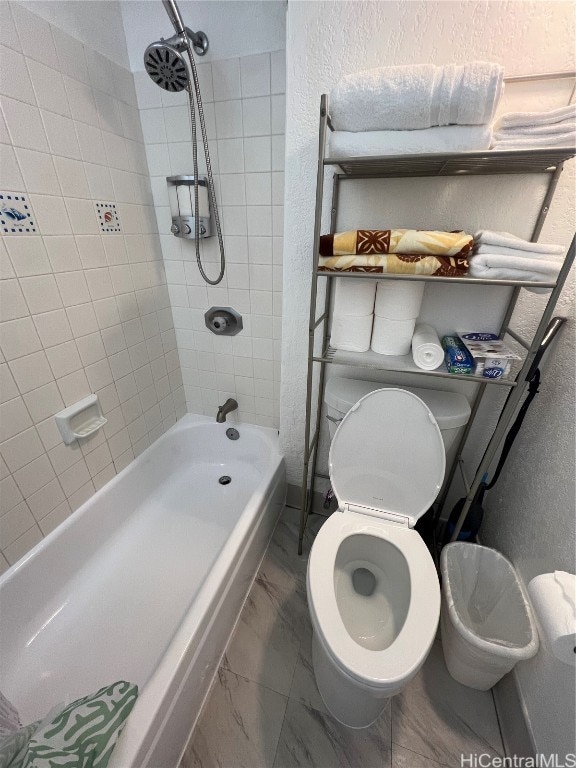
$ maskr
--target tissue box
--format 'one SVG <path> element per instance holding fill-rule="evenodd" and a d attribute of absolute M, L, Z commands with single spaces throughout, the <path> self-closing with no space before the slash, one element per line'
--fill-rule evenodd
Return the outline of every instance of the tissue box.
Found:
<path fill-rule="evenodd" d="M 475 332 L 467 331 L 458 333 L 459 339 L 463 342 L 474 361 L 474 374 L 480 376 L 493 379 L 504 378 L 510 373 L 512 360 L 520 359 L 518 355 L 508 348 L 496 334 L 485 332 Z"/>
<path fill-rule="evenodd" d="M 445 364 L 449 373 L 467 374 L 472 375 L 474 370 L 474 361 L 468 350 L 462 341 L 458 336 L 447 335 L 443 337 L 441 343 L 445 353 Z"/>

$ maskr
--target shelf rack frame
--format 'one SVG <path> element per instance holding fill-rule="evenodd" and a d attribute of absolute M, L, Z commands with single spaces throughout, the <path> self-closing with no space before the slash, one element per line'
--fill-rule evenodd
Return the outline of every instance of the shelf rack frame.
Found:
<path fill-rule="evenodd" d="M 530 240 L 537 241 L 549 211 L 564 163 L 576 154 L 574 147 L 542 149 L 474 152 L 398 156 L 358 157 L 333 159 L 326 157 L 327 131 L 333 130 L 328 110 L 328 96 L 323 94 L 320 101 L 313 256 L 308 335 L 307 389 L 298 553 L 302 554 L 303 541 L 307 520 L 312 508 L 316 478 L 329 479 L 327 475 L 317 471 L 318 449 L 323 407 L 326 365 L 335 363 L 383 370 L 406 371 L 434 377 L 461 378 L 478 385 L 471 407 L 471 415 L 461 435 L 453 461 L 447 473 L 443 491 L 437 502 L 439 512 L 443 508 L 457 469 L 462 469 L 462 454 L 487 386 L 497 385 L 510 387 L 509 394 L 472 481 L 465 480 L 466 500 L 451 539 L 456 540 L 484 475 L 489 469 L 501 445 L 532 376 L 535 357 L 544 338 L 558 299 L 575 258 L 575 238 L 573 238 L 556 281 L 538 283 L 510 280 L 492 280 L 467 277 L 445 277 L 323 271 L 318 266 L 323 207 L 325 168 L 333 166 L 339 169 L 333 176 L 330 216 L 330 233 L 334 235 L 337 219 L 340 183 L 347 180 L 386 178 L 456 177 L 497 174 L 547 174 L 549 179 Z M 329 347 L 329 324 L 334 277 L 408 280 L 483 285 L 505 285 L 513 288 L 499 332 L 500 336 L 509 335 L 527 351 L 516 378 L 491 380 L 475 376 L 459 376 L 442 370 L 428 371 L 399 366 L 390 369 L 383 360 L 381 366 L 363 363 L 362 353 L 348 353 L 344 358 Z M 536 331 L 531 341 L 525 341 L 509 325 L 522 287 L 552 288 Z M 320 365 L 314 429 L 312 429 L 313 375 L 315 364 Z M 327 282 L 321 315 L 317 316 L 318 278 L 325 278 Z M 574 76 L 574 72 L 535 76 L 529 79 L 549 79 L 553 77 Z M 321 354 L 315 354 L 316 332 L 322 328 Z"/>

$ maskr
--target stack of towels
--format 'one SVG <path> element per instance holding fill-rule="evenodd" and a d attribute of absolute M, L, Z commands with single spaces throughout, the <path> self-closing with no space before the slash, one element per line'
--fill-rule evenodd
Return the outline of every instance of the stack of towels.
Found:
<path fill-rule="evenodd" d="M 492 135 L 490 127 L 503 90 L 503 68 L 497 64 L 485 62 L 472 62 L 465 64 L 440 67 L 428 64 L 378 68 L 348 75 L 340 81 L 330 94 L 330 113 L 334 131 L 330 137 L 330 156 L 334 157 L 420 153 L 435 153 L 482 150 L 490 147 Z"/>
<path fill-rule="evenodd" d="M 469 261 L 469 273 L 472 277 L 488 279 L 518 280 L 536 282 L 555 282 L 562 266 L 565 247 L 526 241 L 509 233 L 486 230 L 481 230 L 475 234 L 473 251 Z M 532 292 L 547 292 L 551 289 L 529 288 Z"/>
<path fill-rule="evenodd" d="M 468 256 L 472 249 L 473 239 L 471 235 L 461 231 L 451 232 L 405 229 L 394 229 L 390 230 L 354 230 L 320 237 L 320 253 L 318 270 L 331 272 L 348 271 L 375 273 L 386 273 L 446 276 L 458 277 L 464 275 L 468 270 Z"/>
<path fill-rule="evenodd" d="M 573 147 L 576 142 L 576 106 L 575 104 L 546 112 L 521 112 L 505 114 L 497 120 L 494 126 L 492 149 L 498 150 L 532 148 Z"/>

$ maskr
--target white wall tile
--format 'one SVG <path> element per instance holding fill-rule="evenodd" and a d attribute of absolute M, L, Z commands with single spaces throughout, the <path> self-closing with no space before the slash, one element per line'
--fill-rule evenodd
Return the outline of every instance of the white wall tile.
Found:
<path fill-rule="evenodd" d="M 17 3 L 11 5 L 13 18 L 18 32 L 23 52 L 26 56 L 55 68 L 59 66 L 50 24 L 46 21 Z"/>
<path fill-rule="evenodd" d="M 2 64 L 0 71 L 0 91 L 3 96 L 10 96 L 33 105 L 37 104 L 34 91 L 27 67 L 25 57 L 10 48 L 0 46 L 0 57 Z"/>
<path fill-rule="evenodd" d="M 79 159 L 81 158 L 80 149 L 73 121 L 69 118 L 52 112 L 45 111 L 41 111 L 41 114 L 50 150 L 52 154 Z"/>
<path fill-rule="evenodd" d="M 271 94 L 278 94 L 285 93 L 286 87 L 286 55 L 284 50 L 271 53 Z"/>
<path fill-rule="evenodd" d="M 263 136 L 261 137 L 250 137 L 244 139 L 244 150 L 245 168 L 247 173 L 264 172 L 272 170 L 271 149 L 272 145 L 270 136 Z"/>
<path fill-rule="evenodd" d="M 71 117 L 71 113 L 65 88 L 62 76 L 58 71 L 39 62 L 28 59 L 27 64 L 30 76 L 36 97 L 37 104 L 41 109 L 56 113 L 67 117 Z"/>
<path fill-rule="evenodd" d="M 38 108 L 10 98 L 2 97 L 2 109 L 11 139 L 12 145 L 47 152 L 49 148 L 44 128 Z M 21 128 L 25 126 L 25 131 Z"/>
<path fill-rule="evenodd" d="M 236 58 L 216 61 L 212 62 L 212 72 L 214 101 L 220 101 L 241 98 L 240 71 L 240 61 Z"/>
<path fill-rule="evenodd" d="M 79 160 L 63 157 L 55 157 L 54 160 L 60 186 L 62 193 L 65 197 L 70 197 L 87 198 L 91 197 L 89 188 L 84 169 L 84 164 Z M 74 231 L 74 222 L 72 222 L 72 226 Z"/>
<path fill-rule="evenodd" d="M 2 184 L 4 189 L 16 192 L 24 189 L 24 181 L 19 167 L 14 149 L 10 146 L 2 144 L 0 146 L 0 167 L 2 170 Z"/>
<path fill-rule="evenodd" d="M 269 96 L 250 99 L 243 99 L 242 104 L 243 125 L 244 129 L 244 136 L 268 136 L 271 132 L 271 101 Z"/>
<path fill-rule="evenodd" d="M 270 94 L 271 83 L 270 64 L 270 54 L 266 53 L 249 56 L 245 56 L 240 59 L 241 64 L 242 94 L 243 98 L 266 96 Z"/>
<path fill-rule="evenodd" d="M 53 275 L 39 275 L 20 279 L 20 284 L 31 314 L 37 314 L 51 311 L 63 307 L 62 302 L 55 279 Z"/>
<path fill-rule="evenodd" d="M 39 351 L 14 360 L 10 364 L 10 369 L 21 394 L 28 392 L 53 380 L 53 375 L 46 356 L 43 351 Z"/>
<path fill-rule="evenodd" d="M 225 139 L 241 137 L 243 134 L 243 102 L 240 100 L 232 100 L 228 101 L 216 102 L 215 107 L 216 133 L 218 139 Z"/>

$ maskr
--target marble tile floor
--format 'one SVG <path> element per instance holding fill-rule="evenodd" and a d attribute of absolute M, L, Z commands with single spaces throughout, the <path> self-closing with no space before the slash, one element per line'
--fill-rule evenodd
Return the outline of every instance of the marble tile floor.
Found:
<path fill-rule="evenodd" d="M 481 754 L 504 755 L 497 717 L 491 692 L 474 691 L 455 682 L 447 672 L 438 638 L 423 668 L 402 693 L 392 699 L 388 710 L 371 728 L 359 730 L 346 728 L 329 715 L 316 687 L 311 658 L 312 631 L 306 601 L 306 560 L 315 534 L 323 520 L 315 515 L 306 536 L 304 556 L 297 556 L 297 511 L 286 507 L 280 519 L 198 723 L 179 768 L 432 768 L 461 766 L 461 755 Z"/>

